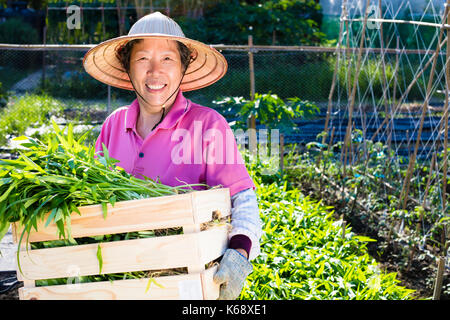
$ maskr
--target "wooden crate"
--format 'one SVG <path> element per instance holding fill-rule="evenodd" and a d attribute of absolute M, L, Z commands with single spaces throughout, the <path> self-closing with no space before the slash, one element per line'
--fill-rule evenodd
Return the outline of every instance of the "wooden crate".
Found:
<path fill-rule="evenodd" d="M 35 287 L 35 280 L 72 277 L 74 265 L 79 276 L 99 274 L 99 262 L 97 257 L 98 243 L 42 249 L 30 249 L 30 243 L 58 239 L 56 224 L 50 224 L 45 228 L 46 217 L 38 226 L 38 233 L 33 229 L 26 244 L 22 239 L 19 252 L 19 260 L 22 273 L 17 268 L 17 278 L 25 283 L 19 290 L 20 299 L 217 299 L 219 295 L 219 286 L 214 283 L 212 279 L 217 267 L 212 267 L 205 270 L 205 265 L 223 255 L 228 243 L 228 225 L 223 225 L 200 231 L 200 224 L 213 220 L 213 212 L 220 213 L 221 218 L 231 215 L 231 202 L 228 188 L 195 191 L 185 194 L 118 202 L 113 207 L 108 203 L 106 220 L 104 219 L 101 205 L 79 207 L 81 214 L 71 213 L 71 233 L 73 238 L 178 227 L 183 227 L 183 234 L 148 238 L 100 243 L 103 263 L 102 274 L 165 269 L 187 267 L 188 273 L 184 274 L 154 278 L 161 287 L 151 283 L 150 289 L 146 292 L 150 278 L 56 285 Z M 24 226 L 12 224 L 14 243 L 18 243 Z"/>

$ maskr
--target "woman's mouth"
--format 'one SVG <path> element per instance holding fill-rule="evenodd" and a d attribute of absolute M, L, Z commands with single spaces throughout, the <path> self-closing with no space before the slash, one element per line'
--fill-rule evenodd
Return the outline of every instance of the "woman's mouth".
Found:
<path fill-rule="evenodd" d="M 146 87 L 149 92 L 153 93 L 162 91 L 166 86 L 166 84 L 162 84 L 154 85 L 145 84 Z"/>

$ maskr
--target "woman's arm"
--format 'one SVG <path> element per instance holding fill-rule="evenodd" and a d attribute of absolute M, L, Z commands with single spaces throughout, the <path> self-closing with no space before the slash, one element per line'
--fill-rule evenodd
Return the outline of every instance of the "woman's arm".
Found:
<path fill-rule="evenodd" d="M 262 225 L 259 215 L 259 211 L 256 194 L 252 188 L 249 188 L 236 193 L 231 198 L 232 205 L 231 212 L 231 221 L 232 229 L 229 236 L 230 240 L 229 245 L 230 249 L 235 249 L 243 253 L 242 250 L 246 251 L 249 260 L 256 258 L 260 253 L 260 246 L 259 242 L 262 231 Z"/>

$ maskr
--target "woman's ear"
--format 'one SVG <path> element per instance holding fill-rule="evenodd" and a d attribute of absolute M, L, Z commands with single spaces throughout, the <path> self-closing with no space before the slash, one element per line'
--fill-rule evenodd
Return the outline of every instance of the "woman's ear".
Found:
<path fill-rule="evenodd" d="M 196 49 L 192 48 L 190 48 L 191 53 L 190 56 L 190 63 L 196 60 L 196 59 L 198 55 L 198 53 Z"/>

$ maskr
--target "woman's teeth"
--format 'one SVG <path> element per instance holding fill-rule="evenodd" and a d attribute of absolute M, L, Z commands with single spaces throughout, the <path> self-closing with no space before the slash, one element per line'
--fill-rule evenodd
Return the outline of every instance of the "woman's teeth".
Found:
<path fill-rule="evenodd" d="M 147 87 L 153 90 L 157 90 L 162 89 L 165 85 L 166 84 L 158 85 L 148 85 L 146 84 Z"/>

